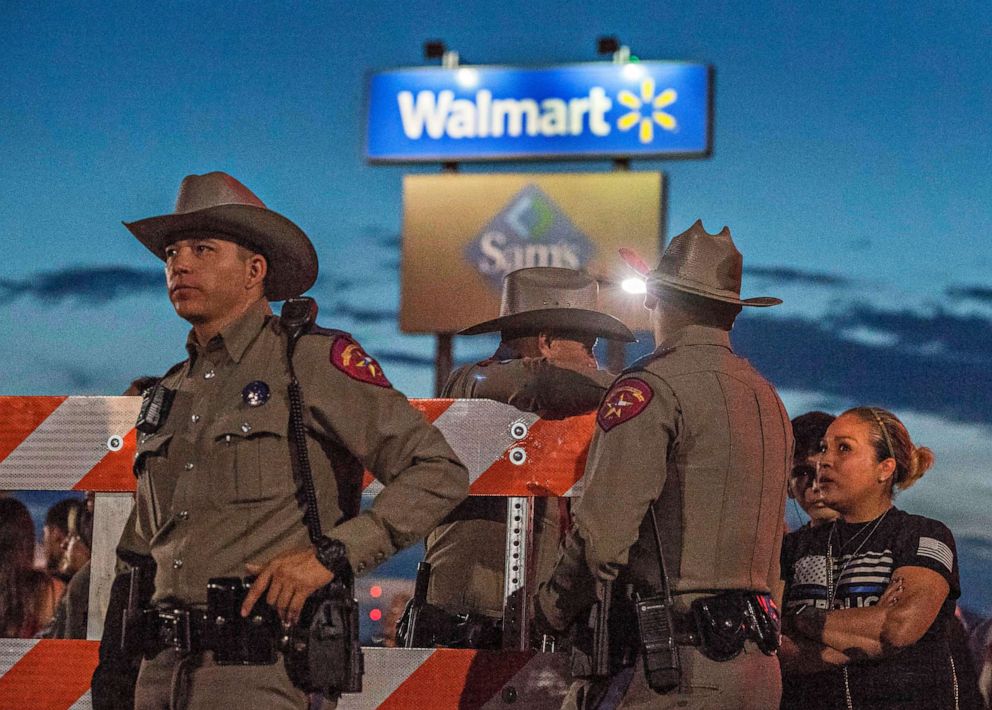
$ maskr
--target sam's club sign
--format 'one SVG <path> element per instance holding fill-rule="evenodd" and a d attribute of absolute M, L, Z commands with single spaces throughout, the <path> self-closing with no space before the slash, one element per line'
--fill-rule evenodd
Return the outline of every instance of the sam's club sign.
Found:
<path fill-rule="evenodd" d="M 367 158 L 375 162 L 422 162 L 587 157 L 705 156 L 711 149 L 711 71 L 708 65 L 667 62 L 639 62 L 626 64 L 589 64 L 535 69 L 503 67 L 418 68 L 389 71 L 371 76 L 367 123 Z"/>

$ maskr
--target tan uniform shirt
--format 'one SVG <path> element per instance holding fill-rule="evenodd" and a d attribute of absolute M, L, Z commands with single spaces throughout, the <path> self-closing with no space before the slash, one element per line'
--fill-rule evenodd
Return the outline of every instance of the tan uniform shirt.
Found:
<path fill-rule="evenodd" d="M 506 498 L 479 495 L 460 504 L 428 538 L 425 558 L 432 566 L 427 602 L 453 613 L 475 613 L 493 617 L 502 617 L 506 534 Z M 508 403 L 524 411 L 536 412 L 547 418 L 561 418 L 593 411 L 614 378 L 609 372 L 592 370 L 582 373 L 554 366 L 542 358 L 520 358 L 502 348 L 493 359 L 460 368 L 449 378 L 442 396 L 456 398 L 484 398 Z M 530 585 L 533 591 L 537 580 L 546 578 L 556 557 L 562 526 L 558 498 L 535 498 L 533 561 Z"/>
<path fill-rule="evenodd" d="M 204 604 L 209 577 L 246 575 L 246 562 L 264 564 L 281 552 L 310 545 L 292 471 L 288 438 L 289 407 L 286 335 L 264 300 L 201 348 L 191 334 L 187 346 L 190 358 L 164 376 L 162 383 L 177 392 L 167 419 L 155 433 L 141 436 L 134 465 L 138 480 L 133 531 L 124 531 L 134 548 L 148 547 L 157 564 L 154 600 Z M 377 366 L 350 337 L 336 332 L 305 334 L 297 345 L 293 363 L 304 393 L 307 442 L 323 533 L 344 542 L 353 571 L 360 574 L 427 534 L 467 493 L 467 472 L 439 432 L 390 385 Z M 363 466 L 386 485 L 369 509 L 359 513 Z"/>
<path fill-rule="evenodd" d="M 789 418 L 773 387 L 745 360 L 733 354 L 726 331 L 693 325 L 675 334 L 653 353 L 618 377 L 600 407 L 585 474 L 586 488 L 575 512 L 575 523 L 549 583 L 541 586 L 537 602 L 551 624 L 562 630 L 594 601 L 594 580 L 612 580 L 624 569 L 626 580 L 642 591 L 660 589 L 659 564 L 647 507 L 654 505 L 676 607 L 682 610 L 700 593 L 734 589 L 767 592 L 776 578 L 782 537 L 787 474 L 793 445 Z"/>

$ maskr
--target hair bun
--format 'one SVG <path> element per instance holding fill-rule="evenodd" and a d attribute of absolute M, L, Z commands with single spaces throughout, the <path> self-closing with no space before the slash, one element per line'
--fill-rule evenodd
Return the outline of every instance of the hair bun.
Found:
<path fill-rule="evenodd" d="M 935 459 L 935 455 L 931 449 L 927 447 L 914 447 L 911 452 L 909 464 L 905 476 L 897 484 L 900 489 L 904 490 L 915 484 L 933 464 Z"/>

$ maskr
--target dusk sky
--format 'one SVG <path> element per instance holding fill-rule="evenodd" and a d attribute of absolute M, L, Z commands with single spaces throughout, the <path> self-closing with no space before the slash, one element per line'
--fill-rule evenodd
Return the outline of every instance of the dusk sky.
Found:
<path fill-rule="evenodd" d="M 532 2 L 195 3 L 0 3 L 0 168 L 3 190 L 0 202 L 0 394 L 119 394 L 136 375 L 160 373 L 182 358 L 186 327 L 167 302 L 161 266 L 120 223 L 171 211 L 183 175 L 227 170 L 310 235 L 320 256 L 321 276 L 313 290 L 325 325 L 351 331 L 382 362 L 391 380 L 411 398 L 432 395 L 433 337 L 402 335 L 396 326 L 403 174 L 438 172 L 439 166 L 370 166 L 363 156 L 366 81 L 374 70 L 424 65 L 423 41 L 442 38 L 466 63 L 536 65 L 599 61 L 595 38 L 612 33 L 643 60 L 687 60 L 715 66 L 714 152 L 709 159 L 633 161 L 632 170 L 664 172 L 668 186 L 664 230 L 670 237 L 700 218 L 711 233 L 728 224 L 745 259 L 744 295 L 777 295 L 785 305 L 742 316 L 732 336 L 737 349 L 777 384 L 791 416 L 815 407 L 836 412 L 859 403 L 888 407 L 903 418 L 915 440 L 934 449 L 938 463 L 897 505 L 946 521 L 958 538 L 965 605 L 985 615 L 992 613 L 992 489 L 987 466 L 992 457 L 992 246 L 990 27 L 989 2 L 921 3 L 572 3 Z M 464 165 L 464 172 L 605 171 L 609 161 Z M 458 338 L 455 358 L 464 361 L 491 353 L 493 340 Z"/>

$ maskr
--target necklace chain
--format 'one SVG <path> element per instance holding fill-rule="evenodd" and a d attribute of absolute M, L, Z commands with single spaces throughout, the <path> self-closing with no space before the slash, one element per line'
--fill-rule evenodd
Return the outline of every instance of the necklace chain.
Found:
<path fill-rule="evenodd" d="M 827 561 L 828 611 L 832 610 L 840 579 L 857 554 L 863 548 L 892 508 L 890 507 L 876 520 L 865 537 L 858 546 L 850 555 L 838 572 L 835 581 L 833 573 L 834 559 L 832 541 L 837 524 L 836 520 L 832 523 L 827 545 Z M 841 544 L 839 551 L 842 555 L 845 547 L 864 531 L 868 529 L 868 523 L 860 531 L 845 544 Z"/>
<path fill-rule="evenodd" d="M 847 568 L 874 533 L 891 509 L 891 506 L 877 519 L 866 536 L 841 567 L 835 581 L 833 573 L 834 559 L 832 541 L 837 524 L 835 519 L 832 524 L 830 532 L 828 536 L 826 565 L 827 569 L 828 602 L 828 612 L 832 609 L 840 579 Z M 849 675 L 848 669 L 846 665 L 842 667 L 846 706 L 847 710 L 854 710 L 852 695 L 850 690 Z M 846 543 L 841 543 L 839 552 L 843 555 L 843 549 L 870 527 L 868 522 Z"/>

